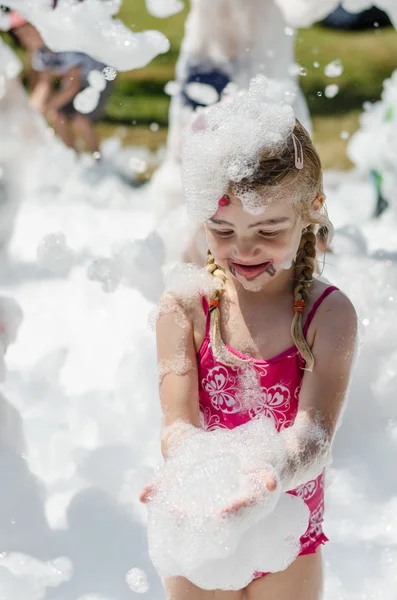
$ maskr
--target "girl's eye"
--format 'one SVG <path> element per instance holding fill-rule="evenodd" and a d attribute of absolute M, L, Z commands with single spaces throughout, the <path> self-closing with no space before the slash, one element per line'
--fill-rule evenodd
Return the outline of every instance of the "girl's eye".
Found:
<path fill-rule="evenodd" d="M 279 231 L 266 232 L 264 231 L 259 231 L 259 234 L 263 237 L 269 238 L 274 237 L 275 237 L 281 232 Z"/>
<path fill-rule="evenodd" d="M 221 231 L 216 230 L 216 234 L 220 236 L 221 237 L 229 237 L 235 233 L 231 230 Z"/>

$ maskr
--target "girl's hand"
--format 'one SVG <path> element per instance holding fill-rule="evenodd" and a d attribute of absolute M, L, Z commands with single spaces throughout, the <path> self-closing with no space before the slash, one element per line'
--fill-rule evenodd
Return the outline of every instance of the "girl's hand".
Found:
<path fill-rule="evenodd" d="M 160 484 L 161 479 L 161 475 L 157 475 L 147 484 L 145 486 L 140 494 L 139 498 L 140 502 L 146 504 L 150 502 L 153 498 L 157 491 Z"/>
<path fill-rule="evenodd" d="M 237 500 L 222 510 L 222 516 L 227 516 L 232 514 L 236 514 L 240 510 L 259 503 L 268 492 L 274 492 L 277 488 L 277 479 L 273 472 L 267 468 L 265 468 L 252 472 L 250 478 L 253 483 L 254 490 L 251 494 Z"/>
<path fill-rule="evenodd" d="M 155 488 L 154 483 L 150 483 L 145 486 L 140 494 L 139 498 L 140 502 L 144 503 L 145 504 L 149 503 L 152 499 Z"/>

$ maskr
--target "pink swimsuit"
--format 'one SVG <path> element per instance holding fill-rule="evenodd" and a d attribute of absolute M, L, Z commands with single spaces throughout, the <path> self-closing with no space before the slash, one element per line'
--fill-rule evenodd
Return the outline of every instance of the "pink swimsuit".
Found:
<path fill-rule="evenodd" d="M 220 364 L 214 357 L 210 344 L 208 302 L 203 298 L 203 307 L 207 320 L 206 333 L 198 355 L 199 397 L 201 424 L 202 428 L 209 431 L 219 428 L 232 429 L 249 421 L 259 414 L 263 414 L 273 420 L 278 431 L 293 424 L 298 410 L 299 396 L 303 375 L 304 362 L 295 346 L 268 360 L 255 360 L 227 346 L 230 352 L 251 362 L 257 373 L 262 389 L 262 395 L 256 406 L 249 410 L 243 410 L 236 396 L 238 369 Z M 310 518 L 307 530 L 301 538 L 301 549 L 300 556 L 315 553 L 319 545 L 328 541 L 322 530 L 324 507 L 324 472 L 316 479 L 286 493 L 302 497 L 310 511 Z M 309 326 L 318 307 L 329 294 L 338 288 L 330 285 L 315 303 L 307 318 L 304 328 L 304 335 L 306 336 Z M 265 575 L 257 573 L 255 577 Z"/>

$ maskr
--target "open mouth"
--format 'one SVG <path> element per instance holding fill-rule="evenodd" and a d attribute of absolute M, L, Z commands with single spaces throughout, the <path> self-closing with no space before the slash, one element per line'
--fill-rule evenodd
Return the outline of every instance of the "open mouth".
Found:
<path fill-rule="evenodd" d="M 259 276 L 266 272 L 272 277 L 275 275 L 274 260 L 269 260 L 262 263 L 253 265 L 248 265 L 237 263 L 233 261 L 229 261 L 229 267 L 232 273 L 233 274 L 237 273 L 241 275 L 249 281 L 253 280 Z"/>

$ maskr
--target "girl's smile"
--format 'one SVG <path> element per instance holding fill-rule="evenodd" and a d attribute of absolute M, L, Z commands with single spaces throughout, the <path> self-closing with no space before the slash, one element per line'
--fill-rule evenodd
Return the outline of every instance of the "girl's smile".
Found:
<path fill-rule="evenodd" d="M 255 279 L 261 275 L 266 272 L 271 276 L 274 276 L 275 272 L 274 264 L 274 260 L 270 259 L 262 263 L 254 264 L 244 264 L 231 260 L 228 261 L 229 267 L 230 272 L 235 276 L 235 272 L 237 272 L 245 278 L 246 280 L 251 281 Z"/>

